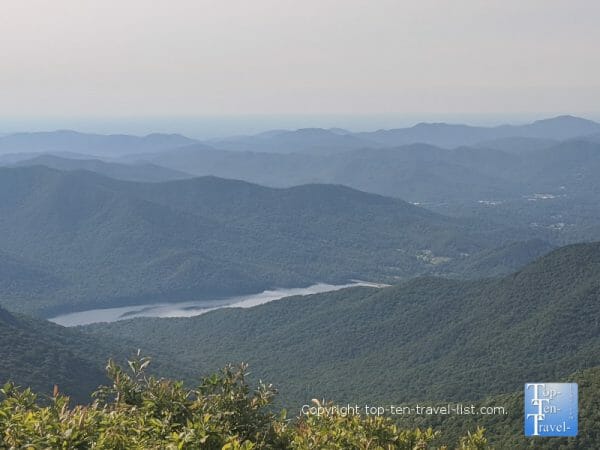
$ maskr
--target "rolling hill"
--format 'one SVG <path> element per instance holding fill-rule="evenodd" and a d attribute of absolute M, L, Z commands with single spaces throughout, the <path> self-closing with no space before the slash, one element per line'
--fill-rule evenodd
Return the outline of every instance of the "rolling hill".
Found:
<path fill-rule="evenodd" d="M 44 154 L 32 158 L 19 161 L 12 166 L 34 166 L 39 165 L 64 171 L 85 170 L 97 173 L 112 178 L 130 181 L 153 182 L 158 182 L 190 178 L 193 176 L 183 172 L 165 168 L 152 164 L 123 164 L 112 162 L 107 162 L 96 159 L 74 159 L 61 157 L 49 154 Z"/>
<path fill-rule="evenodd" d="M 88 404 L 92 401 L 90 394 L 109 381 L 105 371 L 107 360 L 112 359 L 121 364 L 136 354 L 137 348 L 133 342 L 125 339 L 108 337 L 96 338 L 72 328 L 66 328 L 47 321 L 19 314 L 13 314 L 0 307 L 0 365 L 0 387 L 10 381 L 23 388 L 30 388 L 39 395 L 44 402 L 52 395 L 54 384 L 58 386 L 60 392 L 69 396 L 77 403 Z M 158 373 L 166 376 L 171 373 L 176 373 L 188 379 L 195 375 L 184 367 L 175 368 L 167 361 L 158 361 L 152 367 L 151 374 Z"/>
<path fill-rule="evenodd" d="M 500 138 L 477 143 L 473 146 L 483 149 L 491 149 L 520 154 L 521 153 L 538 150 L 542 150 L 559 144 L 560 141 L 552 139 L 521 137 L 510 137 L 506 138 Z"/>
<path fill-rule="evenodd" d="M 176 301 L 257 292 L 274 287 L 305 286 L 319 281 L 337 283 L 360 279 L 394 282 L 430 270 L 434 266 L 421 256 L 424 252 L 451 262 L 515 240 L 516 231 L 503 228 L 483 227 L 476 223 L 445 217 L 398 200 L 331 185 L 308 185 L 285 189 L 272 189 L 243 182 L 209 177 L 160 183 L 139 183 L 120 181 L 84 171 L 59 171 L 38 166 L 0 169 L 0 249 L 46 268 L 66 284 L 50 294 L 2 298 L 2 305 L 15 310 L 44 315 L 87 308 L 166 301 Z"/>
<path fill-rule="evenodd" d="M 322 129 L 276 130 L 249 137 L 237 137 L 202 143 L 175 136 L 151 135 L 147 137 L 87 135 L 70 132 L 34 134 L 34 148 L 93 153 L 96 148 L 103 157 L 122 154 L 117 161 L 71 162 L 63 159 L 82 159 L 78 156 L 59 159 L 42 155 L 40 162 L 59 169 L 86 169 L 117 178 L 138 181 L 156 181 L 184 178 L 188 173 L 197 176 L 213 176 L 236 179 L 273 187 L 286 187 L 312 183 L 342 184 L 357 189 L 435 207 L 440 204 L 462 207 L 465 203 L 511 201 L 536 194 L 573 194 L 589 196 L 600 189 L 593 174 L 600 162 L 600 145 L 592 138 L 600 129 L 600 124 L 575 117 L 563 116 L 526 125 L 493 127 L 471 127 L 464 125 L 424 124 L 408 129 L 389 130 L 385 132 L 409 136 L 384 145 L 349 132 Z M 440 130 L 446 130 L 458 139 L 451 142 L 438 142 L 434 138 Z M 70 139 L 80 143 L 74 146 L 53 144 Z M 232 144 L 215 149 L 219 142 Z M 576 190 L 568 192 L 557 192 L 561 188 Z M 15 155 L 6 160 L 15 162 Z M 127 163 L 127 168 L 115 164 Z"/>
<path fill-rule="evenodd" d="M 585 139 L 592 142 L 600 143 L 600 133 L 595 133 L 588 136 L 585 136 Z"/>
<path fill-rule="evenodd" d="M 210 141 L 209 144 L 219 149 L 233 151 L 245 151 L 271 153 L 296 153 L 325 155 L 365 148 L 376 147 L 380 145 L 365 138 L 356 137 L 352 133 L 318 128 L 305 128 L 292 131 L 284 130 L 275 130 L 251 136 L 234 137 Z"/>
<path fill-rule="evenodd" d="M 8 297 L 23 295 L 44 295 L 61 287 L 65 283 L 56 276 L 53 275 L 51 269 L 40 264 L 36 264 L 5 252 L 0 251 L 0 295 Z"/>
<path fill-rule="evenodd" d="M 21 316 L 15 316 L 0 308 L 0 360 L 0 384 L 10 380 L 21 386 L 28 387 L 47 396 L 51 396 L 54 384 L 58 385 L 61 391 L 72 396 L 76 401 L 89 402 L 89 394 L 100 384 L 105 384 L 107 380 L 103 370 L 103 360 L 112 355 L 106 346 L 103 352 L 95 339 L 72 330 L 63 328 L 45 321 L 32 319 Z M 114 346 L 112 354 L 119 354 L 120 350 Z"/>
<path fill-rule="evenodd" d="M 124 154 L 154 152 L 193 144 L 198 141 L 176 134 L 163 134 L 157 133 L 142 137 L 127 135 L 106 135 L 83 133 L 70 130 L 59 130 L 48 132 L 16 133 L 0 137 L 0 154 L 25 152 L 32 153 L 38 152 L 43 153 L 68 152 L 99 156 L 119 156 Z"/>
<path fill-rule="evenodd" d="M 446 149 L 424 144 L 412 144 L 390 149 L 361 149 L 326 156 L 297 154 L 279 154 L 248 152 L 230 152 L 215 150 L 202 145 L 182 148 L 140 157 L 139 160 L 200 176 L 211 175 L 239 179 L 269 186 L 284 187 L 309 183 L 330 183 L 341 184 L 361 190 L 423 203 L 456 203 L 509 200 L 549 190 L 556 194 L 561 185 L 566 189 L 574 189 L 573 193 L 588 195 L 599 190 L 597 178 L 591 175 L 600 163 L 600 144 L 582 140 L 570 140 L 553 145 L 530 148 L 526 151 L 512 149 L 508 151 L 486 148 L 461 147 Z M 583 181 L 581 173 L 587 174 Z"/>
<path fill-rule="evenodd" d="M 401 198 L 415 202 L 442 201 L 457 199 L 507 198 L 522 190 L 522 183 L 507 184 L 502 178 L 490 173 L 492 165 L 499 164 L 503 167 L 518 165 L 518 157 L 503 152 L 490 150 L 484 152 L 465 148 L 449 150 L 422 144 L 414 144 L 393 149 L 359 150 L 326 156 L 291 154 L 276 154 L 245 152 L 228 152 L 193 146 L 153 155 L 147 155 L 139 160 L 178 170 L 186 170 L 197 175 L 211 175 L 238 179 L 274 187 L 285 187 L 310 183 L 330 183 L 341 184 L 369 192 Z"/>
<path fill-rule="evenodd" d="M 584 139 L 574 139 L 550 144 L 534 139 L 532 146 L 523 143 L 523 139 L 508 139 L 500 145 L 503 149 L 464 147 L 445 149 L 423 144 L 413 144 L 391 149 L 363 149 L 325 156 L 297 154 L 278 154 L 243 152 L 228 152 L 194 146 L 147 156 L 146 161 L 176 170 L 185 170 L 196 175 L 216 175 L 277 187 L 284 187 L 308 183 L 336 183 L 364 191 L 403 199 L 443 214 L 527 229 L 537 237 L 558 245 L 599 239 L 600 210 L 596 206 L 600 200 L 600 179 L 596 175 L 600 169 L 600 144 Z"/>
<path fill-rule="evenodd" d="M 481 127 L 440 123 L 421 123 L 409 128 L 405 128 L 358 133 L 358 137 L 372 141 L 384 146 L 390 147 L 415 143 L 424 143 L 449 148 L 474 145 L 479 142 L 507 138 L 527 138 L 565 140 L 600 132 L 600 124 L 591 120 L 565 115 L 536 121 L 532 123 L 523 125 L 505 125 L 493 127 Z"/>
<path fill-rule="evenodd" d="M 543 240 L 537 239 L 533 239 L 528 241 L 511 243 L 488 251 L 485 251 L 471 258 L 465 259 L 453 266 L 450 270 L 454 271 L 459 277 L 474 279 L 484 277 L 495 277 L 518 271 L 526 265 L 555 249 L 555 246 Z M 452 275 L 452 273 L 445 273 L 445 275 Z"/>
<path fill-rule="evenodd" d="M 310 128 L 295 130 L 274 130 L 250 136 L 241 136 L 212 140 L 206 144 L 222 150 L 276 153 L 297 153 L 327 155 L 347 151 L 369 148 L 391 148 L 411 144 L 427 144 L 449 149 L 461 146 L 470 146 L 489 141 L 503 141 L 512 139 L 516 143 L 523 144 L 523 140 L 529 140 L 530 144 L 540 145 L 537 141 L 560 141 L 600 133 L 600 124 L 590 120 L 566 115 L 536 121 L 532 123 L 520 125 L 505 125 L 490 127 L 442 123 L 420 123 L 411 127 L 351 133 L 345 130 Z"/>

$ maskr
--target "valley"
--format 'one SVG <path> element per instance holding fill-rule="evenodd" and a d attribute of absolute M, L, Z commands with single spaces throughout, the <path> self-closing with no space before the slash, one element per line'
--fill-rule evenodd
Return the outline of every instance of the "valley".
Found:
<path fill-rule="evenodd" d="M 316 129 L 221 142 L 183 142 L 181 137 L 157 138 L 90 137 L 100 156 L 80 153 L 87 137 L 59 134 L 56 147 L 43 147 L 44 135 L 29 154 L 5 154 L 0 171 L 0 330 L 4 365 L 0 377 L 34 388 L 45 402 L 54 388 L 85 405 L 96 388 L 110 380 L 102 370 L 110 359 L 124 365 L 139 349 L 152 360 L 150 376 L 182 380 L 186 387 L 230 364 L 249 363 L 251 385 L 266 379 L 278 388 L 272 406 L 296 413 L 314 397 L 339 403 L 465 402 L 516 405 L 522 380 L 578 377 L 595 385 L 599 366 L 600 218 L 596 172 L 600 166 L 600 147 L 591 137 L 501 137 L 456 148 L 406 142 L 389 149 L 384 142 L 395 133 L 382 133 L 376 146 L 364 136 L 339 139 Z M 454 442 L 478 425 L 485 425 L 490 443 L 511 440 L 501 422 L 494 418 L 462 421 L 409 418 L 404 426 L 440 426 L 448 432 L 440 444 Z M 579 441 L 585 446 L 594 436 L 587 429 Z M 518 416 L 509 410 L 510 430 L 517 426 Z M 133 145 L 131 153 L 120 155 L 121 145 Z M 210 147 L 219 144 L 230 147 L 226 150 Z"/>
<path fill-rule="evenodd" d="M 182 358 L 198 372 L 209 372 L 229 362 L 243 360 L 251 365 L 255 377 L 270 380 L 279 386 L 279 399 L 287 408 L 295 408 L 315 398 L 334 399 L 338 402 L 382 402 L 417 401 L 425 396 L 432 401 L 465 401 L 518 390 L 523 379 L 558 378 L 568 375 L 576 369 L 600 366 L 600 336 L 598 332 L 600 281 L 600 244 L 568 245 L 543 256 L 516 273 L 500 278 L 466 281 L 427 277 L 413 279 L 394 286 L 381 288 L 359 287 L 312 295 L 291 297 L 251 308 L 224 308 L 197 317 L 166 319 L 140 319 L 87 326 L 81 330 L 99 338 L 111 336 L 134 341 L 154 352 L 157 360 Z"/>
<path fill-rule="evenodd" d="M 206 177 L 158 183 L 125 182 L 86 171 L 62 171 L 39 166 L 0 169 L 0 247 L 9 256 L 57 281 L 43 286 L 44 293 L 23 290 L 10 294 L 13 280 L 0 277 L 0 304 L 10 309 L 46 317 L 83 310 L 166 302 L 183 302 L 256 293 L 277 287 L 288 288 L 316 283 L 343 284 L 358 279 L 391 284 L 413 276 L 452 268 L 462 260 L 515 241 L 515 234 L 524 239 L 536 237 L 533 232 L 440 215 L 400 200 L 363 192 L 337 185 L 306 185 L 282 189 L 269 188 L 240 181 Z M 443 268 L 420 257 L 425 250 L 447 261 Z"/>

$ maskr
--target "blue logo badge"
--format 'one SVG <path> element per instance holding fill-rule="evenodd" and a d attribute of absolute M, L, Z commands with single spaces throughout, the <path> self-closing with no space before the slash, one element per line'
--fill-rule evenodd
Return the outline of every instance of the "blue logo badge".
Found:
<path fill-rule="evenodd" d="M 563 437 L 576 436 L 578 432 L 578 385 L 574 383 L 526 383 L 524 393 L 524 424 L 525 436 L 556 437 Z"/>

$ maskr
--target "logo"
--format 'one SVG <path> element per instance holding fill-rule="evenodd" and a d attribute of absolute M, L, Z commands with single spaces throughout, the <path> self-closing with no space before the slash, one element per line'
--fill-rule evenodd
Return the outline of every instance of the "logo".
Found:
<path fill-rule="evenodd" d="M 578 385 L 574 383 L 526 383 L 524 391 L 524 426 L 525 436 L 556 437 L 563 437 L 576 436 L 578 432 Z"/>

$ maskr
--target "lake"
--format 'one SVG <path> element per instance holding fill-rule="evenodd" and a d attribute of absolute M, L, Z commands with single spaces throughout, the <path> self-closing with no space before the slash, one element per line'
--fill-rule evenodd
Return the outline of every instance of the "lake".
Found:
<path fill-rule="evenodd" d="M 274 289 L 255 294 L 225 298 L 203 300 L 173 303 L 157 303 L 118 307 L 112 308 L 94 309 L 59 315 L 48 320 L 60 325 L 69 327 L 102 322 L 112 322 L 139 317 L 157 317 L 161 318 L 174 317 L 189 317 L 199 315 L 215 309 L 230 307 L 236 307 L 247 308 L 283 298 L 288 296 L 313 294 L 337 290 L 348 287 L 363 286 L 380 287 L 381 285 L 365 282 L 357 281 L 352 283 L 341 285 L 335 285 L 320 283 L 303 288 Z"/>

